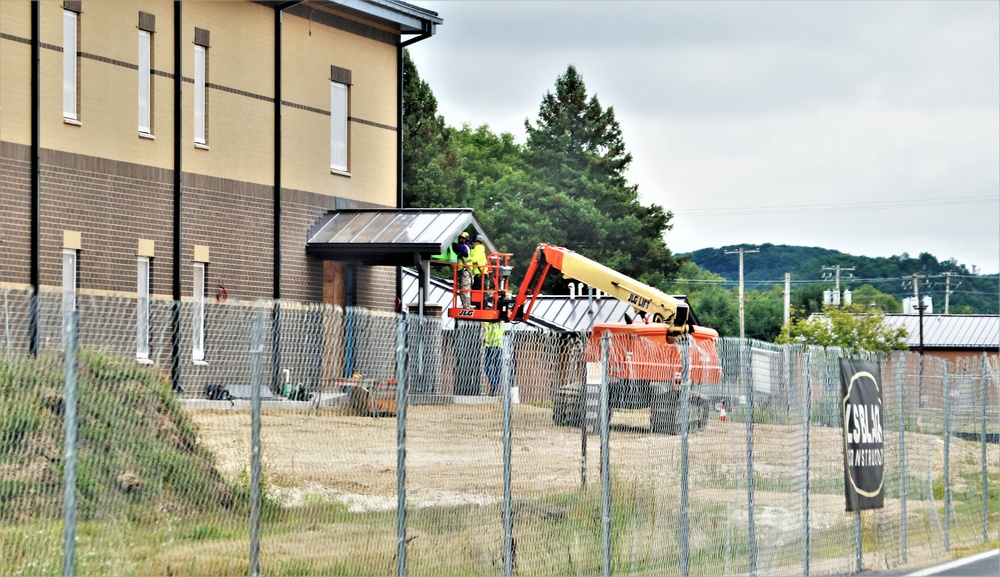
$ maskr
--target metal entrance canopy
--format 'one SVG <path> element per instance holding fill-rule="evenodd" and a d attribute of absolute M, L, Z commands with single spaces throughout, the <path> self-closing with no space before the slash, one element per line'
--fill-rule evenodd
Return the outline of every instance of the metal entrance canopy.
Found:
<path fill-rule="evenodd" d="M 429 261 L 432 255 L 443 253 L 462 231 L 472 227 L 485 244 L 489 253 L 497 252 L 494 244 L 484 232 L 481 224 L 470 208 L 414 209 L 347 209 L 330 211 L 318 220 L 310 230 L 305 253 L 319 258 L 347 263 L 374 266 L 401 266 L 418 265 L 423 261 Z"/>

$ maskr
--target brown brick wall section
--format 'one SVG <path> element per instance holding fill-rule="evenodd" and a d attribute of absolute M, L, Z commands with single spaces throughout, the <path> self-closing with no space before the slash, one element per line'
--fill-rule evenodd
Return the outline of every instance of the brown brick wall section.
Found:
<path fill-rule="evenodd" d="M 29 147 L 0 141 L 0 283 L 28 284 L 30 280 L 30 200 L 31 202 Z"/>
<path fill-rule="evenodd" d="M 357 295 L 356 302 L 357 306 L 378 310 L 395 310 L 396 271 L 395 267 L 358 267 L 357 276 Z"/>
<path fill-rule="evenodd" d="M 79 231 L 82 235 L 82 250 L 78 260 L 79 272 L 78 287 L 88 289 L 131 292 L 136 291 L 136 254 L 137 242 L 139 238 L 155 240 L 155 257 L 153 263 L 151 293 L 156 294 L 171 294 L 172 244 L 171 230 L 172 210 L 171 171 L 157 168 L 50 150 L 41 150 L 41 262 L 40 281 L 42 285 L 60 286 L 63 230 Z"/>
<path fill-rule="evenodd" d="M 305 254 L 305 246 L 309 231 L 316 221 L 329 210 L 349 208 L 375 208 L 375 204 L 294 190 L 284 190 L 282 200 L 282 296 L 284 300 L 307 302 L 323 302 L 323 266 L 321 261 Z M 395 267 L 357 267 L 357 305 L 380 310 L 395 310 Z"/>
<path fill-rule="evenodd" d="M 283 300 L 306 302 L 323 302 L 323 262 L 306 254 L 305 249 L 309 228 L 326 212 L 337 207 L 337 198 L 301 191 L 287 190 L 282 193 L 282 296 Z"/>
<path fill-rule="evenodd" d="M 207 292 L 212 296 L 217 292 L 220 281 L 224 284 L 230 299 L 244 301 L 272 298 L 273 290 L 272 282 L 273 266 L 273 204 L 270 187 L 199 175 L 184 174 L 183 199 L 183 275 L 185 288 L 191 286 L 193 245 L 209 246 L 210 260 L 206 281 Z M 186 289 L 185 296 L 190 295 L 190 289 Z"/>
<path fill-rule="evenodd" d="M 63 229 L 81 232 L 83 248 L 79 258 L 79 285 L 80 289 L 135 292 L 137 240 L 146 238 L 155 242 L 151 291 L 155 295 L 172 295 L 172 170 L 43 149 L 41 184 L 42 223 L 41 278 L 42 286 L 60 287 Z M 188 173 L 184 174 L 182 295 L 191 296 L 193 245 L 209 246 L 208 293 L 214 295 L 221 279 L 231 299 L 250 300 L 272 297 L 273 203 L 271 187 Z M 282 299 L 301 302 L 323 302 L 323 263 L 304 252 L 309 229 L 326 211 L 340 207 L 362 207 L 370 204 L 300 191 L 286 191 L 283 196 L 282 223 Z M 27 284 L 30 280 L 30 196 L 29 147 L 3 142 L 0 168 L 3 185 L 0 189 L 0 282 Z M 395 269 L 391 267 L 358 267 L 358 306 L 391 311 L 395 305 Z"/>

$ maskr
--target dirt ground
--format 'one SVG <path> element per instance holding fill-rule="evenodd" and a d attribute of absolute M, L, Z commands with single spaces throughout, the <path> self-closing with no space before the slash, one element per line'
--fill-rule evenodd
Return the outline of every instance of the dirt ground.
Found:
<path fill-rule="evenodd" d="M 376 418 L 339 415 L 336 407 L 316 412 L 271 411 L 263 413 L 261 431 L 264 477 L 290 507 L 314 499 L 337 499 L 353 510 L 391 510 L 397 505 L 397 418 Z M 503 446 L 502 413 L 500 403 L 410 406 L 405 436 L 407 501 L 411 507 L 493 503 L 503 495 Z M 511 444 L 513 494 L 524 498 L 579 489 L 581 482 L 581 435 L 578 429 L 553 426 L 550 409 L 521 404 L 513 406 Z M 610 450 L 614 482 L 635 486 L 647 485 L 668 492 L 677 490 L 681 458 L 681 437 L 649 433 L 648 410 L 613 415 Z M 746 425 L 740 421 L 721 422 L 715 417 L 705 430 L 689 435 L 689 460 L 692 501 L 745 503 Z M 801 427 L 754 424 L 753 458 L 758 508 L 779 518 L 789 510 L 789 494 L 800 494 L 805 438 Z M 250 415 L 245 411 L 191 410 L 202 443 L 215 454 L 221 472 L 234 481 L 249 470 Z M 810 429 L 810 481 L 814 487 L 842 479 L 842 441 L 839 428 L 815 427 Z M 944 443 L 937 437 L 907 433 L 909 476 L 927 480 L 940 476 Z M 844 498 L 836 490 L 810 498 L 810 514 L 819 526 L 827 515 L 843 516 Z M 979 443 L 953 440 L 951 451 L 953 476 L 960 466 L 979 467 Z M 587 440 L 587 483 L 599 484 L 600 437 L 592 434 Z M 898 435 L 886 431 L 887 475 L 895 460 Z M 990 460 L 996 466 L 1000 451 L 992 446 Z M 788 522 L 799 522 L 794 513 Z"/>

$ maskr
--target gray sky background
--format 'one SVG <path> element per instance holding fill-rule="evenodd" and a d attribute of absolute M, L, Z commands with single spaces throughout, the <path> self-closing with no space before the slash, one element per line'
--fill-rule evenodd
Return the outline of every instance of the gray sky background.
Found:
<path fill-rule="evenodd" d="M 435 36 L 409 47 L 422 78 L 430 84 L 448 125 L 489 125 L 495 133 L 509 132 L 524 143 L 524 119 L 535 120 L 542 98 L 571 63 L 580 71 L 589 93 L 614 110 L 634 159 L 628 177 L 638 186 L 642 203 L 658 203 L 675 214 L 666 242 L 675 253 L 739 243 L 817 246 L 870 257 L 929 252 L 941 260 L 952 258 L 984 273 L 1000 272 L 1000 2 L 874 2 L 438 1 L 412 0 L 445 19 Z"/>

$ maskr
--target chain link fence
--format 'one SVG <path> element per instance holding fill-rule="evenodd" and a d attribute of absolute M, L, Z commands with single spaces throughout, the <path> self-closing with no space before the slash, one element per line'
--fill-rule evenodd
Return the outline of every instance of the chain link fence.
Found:
<path fill-rule="evenodd" d="M 500 337 L 469 321 L 443 332 L 440 319 L 288 303 L 179 304 L 153 300 L 145 323 L 136 300 L 84 295 L 65 305 L 60 293 L 43 293 L 37 301 L 37 340 L 31 344 L 32 296 L 22 291 L 2 290 L 0 333 L 0 575 L 58 575 L 67 566 L 80 575 L 839 575 L 936 561 L 953 551 L 995 548 L 1000 540 L 1000 365 L 981 356 L 951 362 L 907 352 L 881 359 L 885 508 L 846 514 L 839 351 L 735 339 L 665 348 L 619 335 L 598 339 L 508 325 Z M 644 371 L 667 366 L 652 379 Z M 722 374 L 709 370 L 717 356 Z"/>

